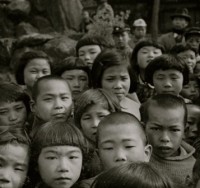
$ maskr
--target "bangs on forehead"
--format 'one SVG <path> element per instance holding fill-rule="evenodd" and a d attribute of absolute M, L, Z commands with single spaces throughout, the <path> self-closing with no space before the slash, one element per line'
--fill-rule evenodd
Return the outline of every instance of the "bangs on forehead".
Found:
<path fill-rule="evenodd" d="M 56 123 L 49 122 L 45 124 L 44 124 L 42 128 L 38 131 L 34 139 L 36 142 L 37 144 L 38 142 L 41 148 L 41 149 L 45 147 L 56 146 L 64 145 L 75 146 L 81 149 L 86 147 L 86 143 L 84 141 L 83 137 L 79 131 L 72 125 L 69 125 L 65 123 L 66 122 L 56 124 Z"/>

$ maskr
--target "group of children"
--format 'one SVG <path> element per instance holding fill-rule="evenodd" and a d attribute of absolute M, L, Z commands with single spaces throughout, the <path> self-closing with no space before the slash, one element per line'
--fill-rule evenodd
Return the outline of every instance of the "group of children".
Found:
<path fill-rule="evenodd" d="M 162 188 L 182 188 L 186 187 L 197 188 L 200 183 L 199 166 L 200 157 L 198 153 L 198 147 L 194 148 L 198 144 L 200 128 L 199 83 L 199 62 L 195 60 L 198 52 L 189 46 L 175 46 L 173 51 L 166 54 L 164 49 L 158 42 L 146 40 L 137 43 L 130 57 L 122 55 L 119 50 L 110 45 L 101 37 L 87 35 L 78 41 L 76 48 L 77 56 L 64 59 L 58 66 L 54 67 L 50 57 L 42 51 L 32 50 L 23 54 L 16 65 L 15 72 L 16 83 L 0 82 L 0 187 L 5 188 L 68 188 L 73 187 L 86 188 L 115 188 L 119 187 Z"/>

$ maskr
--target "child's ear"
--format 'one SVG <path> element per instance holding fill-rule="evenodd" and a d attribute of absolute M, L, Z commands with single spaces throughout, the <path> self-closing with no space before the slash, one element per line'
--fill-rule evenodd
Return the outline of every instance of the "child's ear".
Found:
<path fill-rule="evenodd" d="M 153 149 L 151 145 L 149 144 L 148 143 L 145 147 L 145 152 L 144 150 L 145 154 L 145 162 L 149 162 L 152 152 Z"/>
<path fill-rule="evenodd" d="M 35 102 L 36 101 L 32 100 L 30 102 L 30 107 L 32 112 L 35 113 Z"/>

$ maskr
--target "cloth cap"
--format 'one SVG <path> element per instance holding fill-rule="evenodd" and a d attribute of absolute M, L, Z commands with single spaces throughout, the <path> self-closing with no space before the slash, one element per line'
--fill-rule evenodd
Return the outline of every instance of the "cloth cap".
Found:
<path fill-rule="evenodd" d="M 142 19 L 138 19 L 134 21 L 133 26 L 136 27 L 146 27 L 147 26 L 146 22 Z"/>

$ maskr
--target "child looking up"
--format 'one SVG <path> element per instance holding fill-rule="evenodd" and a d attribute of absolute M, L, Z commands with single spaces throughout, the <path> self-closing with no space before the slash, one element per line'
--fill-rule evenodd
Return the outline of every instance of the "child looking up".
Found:
<path fill-rule="evenodd" d="M 143 162 L 139 162 L 141 163 L 131 163 L 123 164 L 123 165 L 112 168 L 104 173 L 98 176 L 92 186 L 92 188 L 123 188 L 121 187 L 130 188 L 173 188 L 173 185 L 171 181 L 168 177 L 163 174 L 160 174 L 151 164 Z"/>
<path fill-rule="evenodd" d="M 164 52 L 164 48 L 158 43 L 153 41 L 147 40 L 145 40 L 140 42 L 136 45 L 132 54 L 131 63 L 134 71 L 136 72 L 137 76 L 137 90 L 136 92 L 141 103 L 145 102 L 147 99 L 153 95 L 153 88 L 152 86 L 145 83 L 145 70 L 147 66 L 154 58 L 159 56 L 163 54 Z"/>
<path fill-rule="evenodd" d="M 14 188 L 20 188 L 24 187 L 25 182 L 27 178 L 28 168 L 29 168 L 30 148 L 30 141 L 23 129 L 14 127 L 7 127 L 5 126 L 0 128 L 0 187 L 5 188 L 3 187 Z"/>
<path fill-rule="evenodd" d="M 84 160 L 86 159 L 88 151 L 88 144 L 86 140 L 78 128 L 66 122 L 48 122 L 40 127 L 37 133 L 33 138 L 32 151 L 32 166 L 35 170 L 34 179 L 36 182 L 31 183 L 36 184 L 38 188 L 48 187 L 55 188 L 69 188 L 73 186 L 79 178 L 84 164 Z"/>
<path fill-rule="evenodd" d="M 139 119 L 140 119 L 140 115 L 139 110 L 140 104 L 137 102 L 128 98 L 129 93 L 134 93 L 136 90 L 136 86 L 137 86 L 135 74 L 133 72 L 127 59 L 122 57 L 117 51 L 113 50 L 103 50 L 98 56 L 95 60 L 92 70 L 92 82 L 94 88 L 102 88 L 110 91 L 117 96 L 118 100 L 119 99 L 122 110 L 133 114 Z"/>
<path fill-rule="evenodd" d="M 60 76 L 65 79 L 68 83 L 69 85 L 74 99 L 83 92 L 87 89 L 88 89 L 91 84 L 90 83 L 90 69 L 86 66 L 82 60 L 76 57 L 69 57 L 65 59 L 60 63 L 60 65 L 57 71 L 56 71 L 58 76 Z"/>
<path fill-rule="evenodd" d="M 179 95 L 184 85 L 188 84 L 189 80 L 189 70 L 183 58 L 180 57 L 175 55 L 166 54 L 156 58 L 150 62 L 145 71 L 145 78 L 146 82 L 147 82 L 155 87 L 155 90 L 157 94 L 166 94 L 166 93 L 175 95 Z"/>
<path fill-rule="evenodd" d="M 16 65 L 15 75 L 17 83 L 21 85 L 25 85 L 28 93 L 31 96 L 33 86 L 37 79 L 46 75 L 50 75 L 51 74 L 52 64 L 51 66 L 52 63 L 50 59 L 47 54 L 42 51 L 28 51 L 30 52 L 25 52 L 22 56 L 19 61 Z"/>
<path fill-rule="evenodd" d="M 192 169 L 196 160 L 193 156 L 195 149 L 187 143 L 183 141 L 184 131 L 187 121 L 187 112 L 185 103 L 183 99 L 174 95 L 166 94 L 160 94 L 162 95 L 157 95 L 151 98 L 145 103 L 143 104 L 142 113 L 142 121 L 144 122 L 147 138 L 149 142 L 153 147 L 153 153 L 150 161 L 154 167 L 162 173 L 166 173 L 167 176 L 171 178 L 176 187 L 185 187 L 186 178 L 189 176 L 192 177 Z"/>
<path fill-rule="evenodd" d="M 34 84 L 33 91 L 32 95 L 33 99 L 31 103 L 31 107 L 33 112 L 35 116 L 34 124 L 33 125 L 33 133 L 37 130 L 40 125 L 51 120 L 65 121 L 70 117 L 72 110 L 72 96 L 71 91 L 67 82 L 62 78 L 54 76 L 49 75 L 41 78 L 37 80 L 38 81 Z"/>
<path fill-rule="evenodd" d="M 97 146 L 100 159 L 102 163 L 103 169 L 106 170 L 113 168 L 111 167 L 119 166 L 128 162 L 148 162 L 150 158 L 151 154 L 151 146 L 147 142 L 146 136 L 143 128 L 141 124 L 136 117 L 131 114 L 124 112 L 113 112 L 100 121 L 97 132 Z M 80 187 L 85 188 L 89 188 L 94 181 L 96 177 L 90 179 L 82 181 Z"/>
<path fill-rule="evenodd" d="M 9 83 L 3 82 L 5 83 L 0 83 L 0 126 L 4 125 L 5 126 L 9 126 L 20 127 L 25 126 L 25 125 L 27 118 L 28 115 L 30 111 L 29 100 L 30 102 L 29 96 L 25 93 L 21 87 L 13 83 Z"/>

